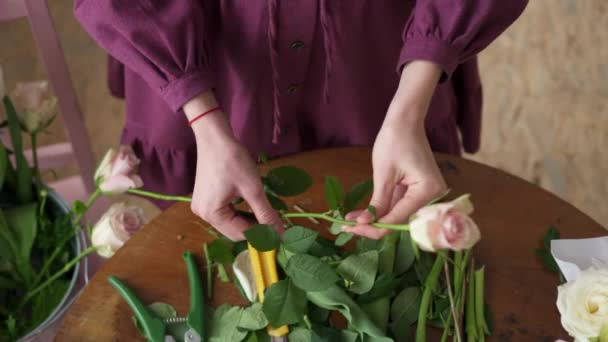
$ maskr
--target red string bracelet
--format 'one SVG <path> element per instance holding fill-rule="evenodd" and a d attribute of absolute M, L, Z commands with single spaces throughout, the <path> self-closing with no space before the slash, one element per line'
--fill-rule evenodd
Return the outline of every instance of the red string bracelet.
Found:
<path fill-rule="evenodd" d="M 189 121 L 189 125 L 191 126 L 194 122 L 208 114 L 209 114 L 217 110 L 219 110 L 222 108 L 218 106 L 208 110 L 196 116 L 190 120 Z"/>

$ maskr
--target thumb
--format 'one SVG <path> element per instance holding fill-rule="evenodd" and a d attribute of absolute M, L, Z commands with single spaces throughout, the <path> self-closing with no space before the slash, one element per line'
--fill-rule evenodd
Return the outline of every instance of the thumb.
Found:
<path fill-rule="evenodd" d="M 388 176 L 383 177 L 374 177 L 374 184 L 373 193 L 369 205 L 375 207 L 376 211 L 376 218 L 384 216 L 385 214 L 389 212 L 393 193 L 396 183 L 392 181 L 392 177 Z M 374 219 L 374 215 L 368 210 L 364 210 L 357 218 L 357 222 L 360 224 L 370 224 Z"/>
<path fill-rule="evenodd" d="M 261 224 L 267 224 L 273 226 L 281 234 L 284 230 L 283 223 L 277 212 L 270 204 L 260 184 L 259 188 L 255 189 L 252 191 L 243 193 L 243 197 L 247 202 L 251 208 L 257 220 Z"/>

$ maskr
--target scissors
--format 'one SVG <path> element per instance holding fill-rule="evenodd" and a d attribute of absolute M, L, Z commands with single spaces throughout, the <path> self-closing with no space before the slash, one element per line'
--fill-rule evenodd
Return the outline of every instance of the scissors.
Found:
<path fill-rule="evenodd" d="M 151 342 L 175 342 L 179 341 L 190 342 L 200 342 L 204 341 L 204 315 L 205 305 L 203 295 L 201 279 L 192 252 L 186 251 L 183 255 L 188 271 L 190 292 L 190 309 L 186 317 L 175 317 L 162 319 L 157 316 L 137 298 L 133 291 L 120 280 L 113 275 L 108 278 L 109 283 L 115 288 L 129 305 L 134 312 L 137 319 L 140 323 L 145 337 Z"/>

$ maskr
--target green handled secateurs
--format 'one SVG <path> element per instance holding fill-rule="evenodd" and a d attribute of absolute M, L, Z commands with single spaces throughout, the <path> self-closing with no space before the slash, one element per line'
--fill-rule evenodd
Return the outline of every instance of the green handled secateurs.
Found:
<path fill-rule="evenodd" d="M 133 310 L 137 319 L 140 323 L 145 336 L 150 342 L 173 342 L 177 341 L 194 342 L 199 342 L 204 341 L 204 302 L 201 279 L 193 256 L 191 252 L 187 251 L 183 255 L 188 270 L 190 293 L 190 310 L 186 317 L 179 317 L 164 319 L 158 317 L 136 297 L 132 290 L 116 277 L 111 276 L 107 279 L 113 287 L 116 288 L 121 295 Z M 171 329 L 167 328 L 171 325 Z M 172 333 L 168 333 L 170 329 Z"/>

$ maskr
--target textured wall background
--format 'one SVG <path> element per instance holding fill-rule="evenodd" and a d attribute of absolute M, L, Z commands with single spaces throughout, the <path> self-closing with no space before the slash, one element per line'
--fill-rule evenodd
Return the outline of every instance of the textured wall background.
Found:
<path fill-rule="evenodd" d="M 480 56 L 485 95 L 482 151 L 471 158 L 502 169 L 536 183 L 571 202 L 608 228 L 608 209 L 603 200 L 608 199 L 608 182 L 604 179 L 608 174 L 608 133 L 608 3 L 604 0 L 532 0 L 523 15 L 514 25 Z M 72 0 L 50 0 L 51 7 L 86 120 L 96 154 L 100 156 L 107 148 L 116 144 L 124 118 L 121 102 L 110 97 L 105 82 L 105 55 L 86 35 L 72 16 Z M 45 78 L 26 20 L 0 23 L 0 62 L 3 66 L 9 88 L 17 81 Z M 43 143 L 64 139 L 61 124 L 57 122 L 49 134 L 43 137 Z M 73 167 L 59 172 L 70 172 Z"/>

